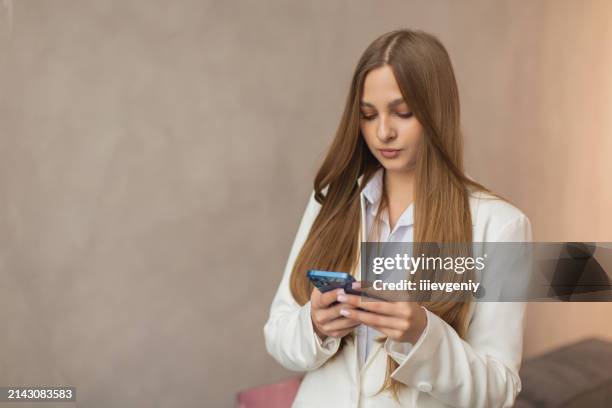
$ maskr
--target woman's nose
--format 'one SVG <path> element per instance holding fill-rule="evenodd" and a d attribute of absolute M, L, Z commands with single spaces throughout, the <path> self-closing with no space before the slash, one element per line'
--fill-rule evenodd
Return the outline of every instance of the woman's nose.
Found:
<path fill-rule="evenodd" d="M 388 119 L 381 117 L 378 128 L 377 129 L 377 137 L 382 141 L 387 141 L 394 138 L 395 134 L 394 130 L 390 127 L 388 123 Z"/>

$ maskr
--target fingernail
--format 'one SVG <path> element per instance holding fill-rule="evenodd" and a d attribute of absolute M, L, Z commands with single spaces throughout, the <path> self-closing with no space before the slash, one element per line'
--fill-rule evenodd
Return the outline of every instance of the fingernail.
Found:
<path fill-rule="evenodd" d="M 345 292 L 343 288 L 340 288 L 337 293 L 338 295 L 342 295 L 346 293 Z"/>
<path fill-rule="evenodd" d="M 352 284 L 352 288 L 355 289 L 359 289 L 360 287 L 360 282 L 353 282 Z"/>
<path fill-rule="evenodd" d="M 341 309 L 340 312 L 341 315 L 345 316 L 349 316 L 349 314 L 350 314 L 348 310 L 344 309 Z"/>
<path fill-rule="evenodd" d="M 341 302 L 343 302 L 347 300 L 346 296 L 342 294 L 341 294 L 337 296 L 337 300 Z"/>

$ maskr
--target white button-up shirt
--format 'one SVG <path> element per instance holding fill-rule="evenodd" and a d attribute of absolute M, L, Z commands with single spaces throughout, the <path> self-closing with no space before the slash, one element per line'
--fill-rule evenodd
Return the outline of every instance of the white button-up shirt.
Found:
<path fill-rule="evenodd" d="M 368 241 L 389 242 L 410 242 L 413 240 L 414 218 L 414 203 L 412 203 L 406 208 L 397 221 L 392 232 L 390 226 L 388 208 L 381 214 L 382 218 L 381 220 L 382 224 L 378 230 L 380 234 L 378 238 L 376 237 L 369 238 L 374 227 L 375 216 L 381 201 L 382 195 L 383 179 L 384 171 L 381 167 L 368 182 L 364 188 L 363 193 L 366 199 L 366 237 L 368 237 Z M 363 365 L 367 359 L 372 343 L 375 337 L 384 336 L 384 334 L 368 326 L 362 324 L 357 329 L 357 338 L 358 350 L 360 358 L 360 364 Z"/>

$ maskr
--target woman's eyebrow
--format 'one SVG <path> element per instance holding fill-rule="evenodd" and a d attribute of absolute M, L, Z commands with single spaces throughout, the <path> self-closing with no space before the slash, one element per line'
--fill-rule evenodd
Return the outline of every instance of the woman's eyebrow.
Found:
<path fill-rule="evenodd" d="M 404 102 L 405 102 L 403 98 L 398 98 L 388 103 L 387 106 L 388 108 L 392 108 Z M 374 105 L 368 102 L 364 101 L 360 101 L 360 106 L 374 108 Z"/>

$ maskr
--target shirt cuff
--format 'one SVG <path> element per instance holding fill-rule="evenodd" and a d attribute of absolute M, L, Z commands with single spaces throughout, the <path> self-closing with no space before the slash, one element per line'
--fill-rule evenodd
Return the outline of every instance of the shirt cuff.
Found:
<path fill-rule="evenodd" d="M 416 343 L 414 344 L 407 342 L 398 342 L 388 337 L 387 338 L 384 345 L 384 348 L 387 353 L 394 361 L 400 365 L 405 362 L 409 355 L 411 351 L 422 343 L 429 332 L 431 323 L 430 324 L 431 319 L 427 315 L 427 321 L 426 326 Z M 427 309 L 423 307 L 426 313 L 426 314 L 430 313 Z"/>
<path fill-rule="evenodd" d="M 324 339 L 326 340 L 321 340 L 318 334 L 314 331 L 315 338 L 318 346 L 323 349 L 330 350 L 330 351 L 335 349 L 336 343 L 340 344 L 340 339 L 334 337 L 328 336 Z"/>
<path fill-rule="evenodd" d="M 424 382 L 426 378 L 430 383 L 435 376 L 435 372 L 438 362 L 434 360 L 441 342 L 445 334 L 445 328 L 447 325 L 442 319 L 424 307 L 427 314 L 427 326 L 416 343 L 412 346 L 407 354 L 402 354 L 402 359 L 395 371 L 391 374 L 391 378 L 399 381 L 407 385 L 421 384 L 418 381 Z M 430 387 L 424 385 L 422 392 Z"/>

